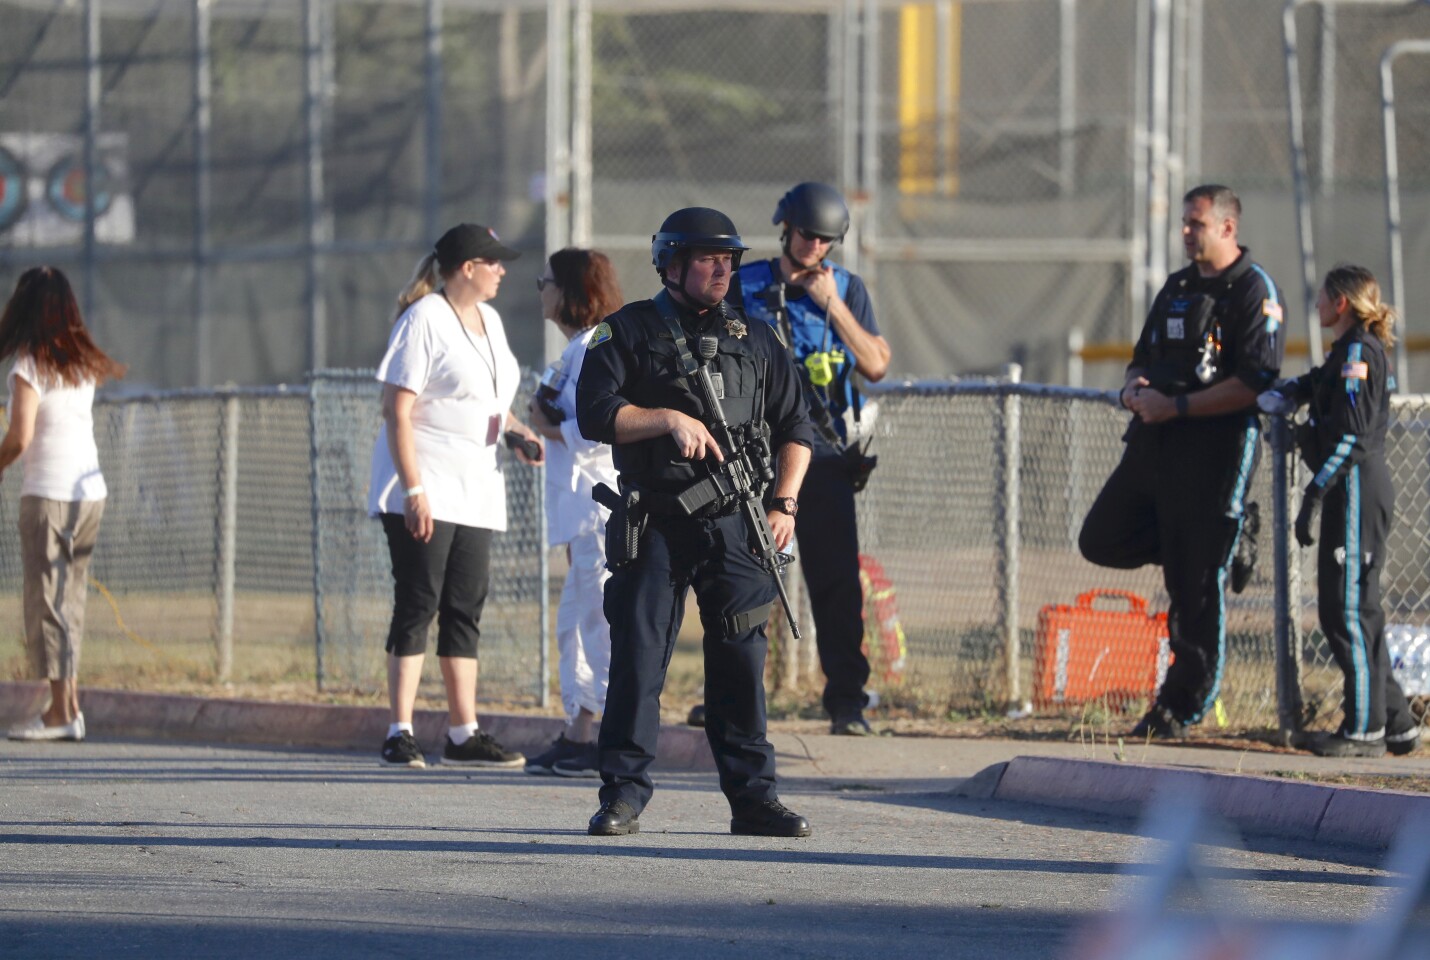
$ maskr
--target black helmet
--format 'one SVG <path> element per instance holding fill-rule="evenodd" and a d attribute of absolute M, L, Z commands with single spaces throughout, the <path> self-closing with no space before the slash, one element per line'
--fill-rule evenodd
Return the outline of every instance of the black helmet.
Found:
<path fill-rule="evenodd" d="M 790 189 L 780 200 L 772 220 L 773 224 L 787 223 L 791 228 L 802 229 L 831 240 L 842 241 L 850 225 L 850 215 L 842 195 L 832 187 L 822 183 L 803 182 Z"/>
<path fill-rule="evenodd" d="M 678 210 L 668 216 L 652 239 L 652 259 L 656 268 L 663 271 L 668 267 L 675 253 L 693 248 L 727 250 L 734 253 L 736 268 L 741 253 L 749 248 L 744 245 L 732 220 L 724 214 L 714 209 L 702 207 L 690 207 Z"/>

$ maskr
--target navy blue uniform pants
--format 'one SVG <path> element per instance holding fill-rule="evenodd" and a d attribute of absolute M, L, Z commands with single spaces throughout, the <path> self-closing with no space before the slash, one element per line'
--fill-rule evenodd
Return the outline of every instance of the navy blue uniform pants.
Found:
<path fill-rule="evenodd" d="M 660 695 L 683 616 L 687 590 L 693 588 L 704 628 L 706 731 L 723 789 L 733 809 L 775 798 L 775 756 L 767 737 L 763 673 L 767 646 L 764 619 L 743 631 L 727 636 L 724 619 L 766 606 L 777 595 L 772 576 L 762 568 L 749 547 L 744 518 L 737 515 L 706 520 L 652 517 L 635 562 L 613 572 L 605 587 L 604 610 L 611 628 L 611 663 L 606 705 L 598 735 L 603 803 L 622 799 L 640 812 L 654 791 L 648 769 L 655 757 L 660 723 Z"/>
<path fill-rule="evenodd" d="M 833 719 L 863 710 L 865 703 L 864 688 L 871 671 L 863 649 L 864 628 L 862 591 L 859 566 L 859 546 L 853 486 L 842 458 L 834 455 L 820 455 L 812 459 L 800 490 L 796 529 L 804 574 L 816 630 L 816 642 L 826 683 L 822 704 Z"/>
<path fill-rule="evenodd" d="M 1318 613 L 1332 655 L 1344 674 L 1344 715 L 1339 732 L 1351 738 L 1371 740 L 1385 736 L 1400 737 L 1418 728 L 1401 688 L 1391 673 L 1389 654 L 1383 637 L 1385 615 L 1381 603 L 1379 579 L 1385 560 L 1386 541 L 1393 517 L 1394 490 L 1384 463 L 1371 461 L 1350 468 L 1324 495 L 1318 551 Z"/>
<path fill-rule="evenodd" d="M 1130 570 L 1151 563 L 1161 564 L 1169 599 L 1169 639 L 1174 658 L 1156 700 L 1182 722 L 1195 723 L 1214 705 L 1220 691 L 1226 644 L 1226 602 L 1231 566 L 1242 527 L 1246 498 L 1258 455 L 1259 421 L 1248 415 L 1178 420 L 1150 427 L 1139 424 L 1133 427 L 1122 459 L 1087 514 L 1078 542 L 1084 558 L 1101 566 Z"/>

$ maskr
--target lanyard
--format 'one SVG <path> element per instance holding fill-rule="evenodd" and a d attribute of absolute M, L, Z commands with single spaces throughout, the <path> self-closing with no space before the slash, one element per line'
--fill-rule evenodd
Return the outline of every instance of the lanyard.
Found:
<path fill-rule="evenodd" d="M 476 344 L 455 306 L 443 289 L 442 295 L 458 320 L 459 326 L 467 339 L 490 374 L 494 398 L 499 398 L 497 370 L 494 347 L 489 330 L 484 338 L 488 344 L 491 360 L 487 358 Z"/>

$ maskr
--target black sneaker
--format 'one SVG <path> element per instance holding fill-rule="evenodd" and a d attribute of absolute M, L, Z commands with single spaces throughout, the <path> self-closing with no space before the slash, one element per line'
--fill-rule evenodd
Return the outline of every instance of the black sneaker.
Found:
<path fill-rule="evenodd" d="M 1163 740 L 1180 740 L 1186 737 L 1186 725 L 1175 717 L 1167 708 L 1155 704 L 1129 734 L 1129 739 L 1140 740 L 1154 739 Z"/>
<path fill-rule="evenodd" d="M 875 735 L 870 725 L 864 717 L 861 710 L 836 716 L 831 723 L 831 734 L 842 736 L 857 736 L 866 737 Z"/>
<path fill-rule="evenodd" d="M 743 806 L 734 810 L 730 829 L 732 834 L 737 835 L 780 837 L 808 837 L 811 831 L 808 820 L 790 810 L 777 800 L 770 799 L 751 806 Z"/>
<path fill-rule="evenodd" d="M 559 776 L 577 778 L 591 778 L 600 776 L 599 759 L 599 750 L 597 744 L 593 742 L 584 744 L 571 744 L 575 749 L 572 754 L 556 762 L 553 766 L 553 773 Z"/>
<path fill-rule="evenodd" d="M 479 730 L 461 745 L 454 744 L 449 735 L 446 740 L 441 761 L 444 764 L 511 768 L 525 764 L 525 756 L 519 752 L 510 751 L 501 746 L 497 741 L 484 731 Z"/>
<path fill-rule="evenodd" d="M 1383 737 L 1370 740 L 1355 739 L 1345 736 L 1341 731 L 1310 743 L 1309 749 L 1318 756 L 1342 758 L 1350 757 L 1371 758 L 1383 757 L 1387 751 L 1387 743 Z"/>
<path fill-rule="evenodd" d="M 419 745 L 412 734 L 405 730 L 385 740 L 381 749 L 381 761 L 384 766 L 420 768 L 426 768 L 426 761 Z"/>
<path fill-rule="evenodd" d="M 558 761 L 563 760 L 574 755 L 583 744 L 566 739 L 563 732 L 546 750 L 537 755 L 526 759 L 524 767 L 526 773 L 534 775 L 553 775 L 552 767 Z"/>
<path fill-rule="evenodd" d="M 1418 750 L 1421 741 L 1420 728 L 1416 727 L 1404 733 L 1398 734 L 1387 734 L 1385 739 L 1387 752 L 1396 756 L 1403 756 L 1411 754 Z"/>
<path fill-rule="evenodd" d="M 1259 504 L 1252 502 L 1245 506 L 1241 533 L 1231 568 L 1230 585 L 1234 593 L 1240 594 L 1250 581 L 1258 558 L 1258 538 L 1260 529 Z"/>
<path fill-rule="evenodd" d="M 639 833 L 639 813 L 629 804 L 622 800 L 603 802 L 596 814 L 590 820 L 588 826 L 588 834 L 595 836 L 613 836 Z"/>

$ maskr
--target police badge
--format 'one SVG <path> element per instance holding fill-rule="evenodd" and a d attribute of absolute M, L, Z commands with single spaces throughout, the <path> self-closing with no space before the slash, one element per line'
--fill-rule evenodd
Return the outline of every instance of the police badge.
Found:
<path fill-rule="evenodd" d="M 725 329 L 727 333 L 738 339 L 747 336 L 747 330 L 746 324 L 733 315 L 727 315 L 725 322 Z"/>

